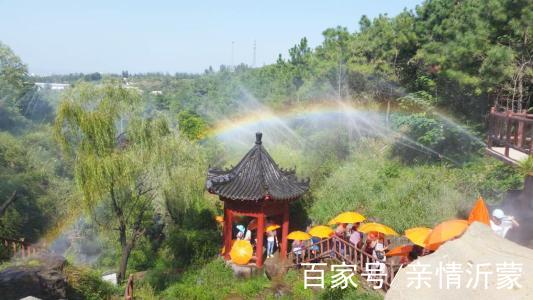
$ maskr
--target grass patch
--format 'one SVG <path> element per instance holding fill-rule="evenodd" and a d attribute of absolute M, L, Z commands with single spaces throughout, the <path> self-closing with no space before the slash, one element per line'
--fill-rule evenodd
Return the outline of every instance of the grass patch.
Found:
<path fill-rule="evenodd" d="M 460 217 L 461 212 L 469 208 L 479 195 L 486 197 L 491 204 L 501 200 L 505 190 L 521 185 L 521 177 L 514 171 L 504 167 L 498 162 L 488 159 L 475 161 L 459 169 L 439 164 L 406 166 L 390 158 L 387 154 L 363 149 L 355 154 L 334 172 L 330 176 L 314 193 L 315 201 L 309 210 L 310 218 L 316 222 L 325 223 L 340 212 L 351 210 L 355 210 L 391 226 L 399 231 L 416 226 L 425 226 L 432 227 L 437 223 L 446 219 Z"/>
<path fill-rule="evenodd" d="M 248 279 L 236 279 L 233 274 L 232 270 L 226 267 L 224 261 L 220 259 L 216 259 L 197 269 L 192 267 L 175 283 L 166 289 L 163 293 L 163 299 L 221 299 L 229 295 L 234 294 L 246 299 L 252 299 L 263 290 L 270 287 L 270 281 L 264 276 L 259 276 Z"/>

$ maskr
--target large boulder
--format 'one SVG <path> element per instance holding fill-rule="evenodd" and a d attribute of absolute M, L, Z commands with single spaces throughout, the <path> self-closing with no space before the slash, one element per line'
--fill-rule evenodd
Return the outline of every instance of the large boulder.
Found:
<path fill-rule="evenodd" d="M 0 272 L 0 299 L 19 299 L 31 296 L 39 298 L 44 300 L 49 299 L 67 299 L 67 284 L 66 279 L 62 272 L 66 262 L 64 258 L 55 256 L 42 256 L 35 257 L 11 267 L 6 268 Z"/>
<path fill-rule="evenodd" d="M 281 277 L 286 273 L 287 273 L 288 268 L 286 259 L 281 259 L 280 255 L 279 257 L 279 252 L 277 252 L 273 257 L 269 258 L 266 259 L 264 264 L 265 272 L 266 276 L 271 280 Z"/>
<path fill-rule="evenodd" d="M 432 254 L 420 258 L 401 270 L 398 273 L 384 299 L 441 299 L 445 300 L 456 299 L 467 299 L 472 300 L 476 299 L 491 300 L 511 299 L 515 300 L 524 299 L 533 299 L 533 250 L 524 247 L 498 236 L 486 225 L 474 222 L 460 238 L 446 243 Z M 498 286 L 506 272 L 519 276 L 516 280 L 517 285 L 513 284 L 511 290 L 506 287 Z M 455 275 L 451 272 L 439 274 L 440 266 L 447 267 L 451 270 L 452 263 L 460 265 L 461 275 Z M 477 287 L 473 288 L 475 281 L 470 282 L 470 287 L 467 287 L 470 279 L 475 280 L 476 274 L 480 275 Z M 501 268 L 503 263 L 513 263 L 516 265 L 506 270 Z M 460 289 L 453 284 L 453 276 L 459 277 Z M 424 281 L 418 286 L 417 276 L 430 278 Z M 479 264 L 489 264 L 481 268 L 478 273 L 475 266 Z M 488 272 L 487 281 L 482 272 Z M 447 282 L 452 284 L 448 290 Z M 522 270 L 515 269 L 518 265 Z M 423 273 L 430 270 L 431 274 Z M 439 286 L 442 279 L 442 288 Z M 483 285 L 487 282 L 487 288 Z"/>

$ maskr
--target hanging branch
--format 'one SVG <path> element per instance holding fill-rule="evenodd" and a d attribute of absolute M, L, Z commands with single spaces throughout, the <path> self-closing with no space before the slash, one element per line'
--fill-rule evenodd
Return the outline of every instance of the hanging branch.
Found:
<path fill-rule="evenodd" d="M 10 205 L 16 200 L 17 192 L 18 191 L 14 191 L 8 200 L 5 201 L 0 207 L 0 217 L 2 217 L 5 212 Z"/>

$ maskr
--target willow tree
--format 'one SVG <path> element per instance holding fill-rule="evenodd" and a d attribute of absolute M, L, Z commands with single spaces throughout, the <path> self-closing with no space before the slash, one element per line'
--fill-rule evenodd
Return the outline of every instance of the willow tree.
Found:
<path fill-rule="evenodd" d="M 76 182 L 83 196 L 82 204 L 84 209 L 103 230 L 116 232 L 121 249 L 121 256 L 118 274 L 118 281 L 124 280 L 130 254 L 136 243 L 143 235 L 148 224 L 153 220 L 154 204 L 158 186 L 158 148 L 161 143 L 170 133 L 167 123 L 161 118 L 148 119 L 142 118 L 140 97 L 136 91 L 110 85 L 100 86 L 81 84 L 67 93 L 59 107 L 55 123 L 55 133 L 64 154 L 73 161 Z"/>

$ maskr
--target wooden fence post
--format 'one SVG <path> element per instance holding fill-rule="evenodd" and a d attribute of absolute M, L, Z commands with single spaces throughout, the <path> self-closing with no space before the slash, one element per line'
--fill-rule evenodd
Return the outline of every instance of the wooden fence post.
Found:
<path fill-rule="evenodd" d="M 506 118 L 505 122 L 506 126 L 506 134 L 505 153 L 505 157 L 509 157 L 510 148 L 511 138 L 511 125 L 510 118 L 511 112 L 507 112 L 506 114 Z"/>

